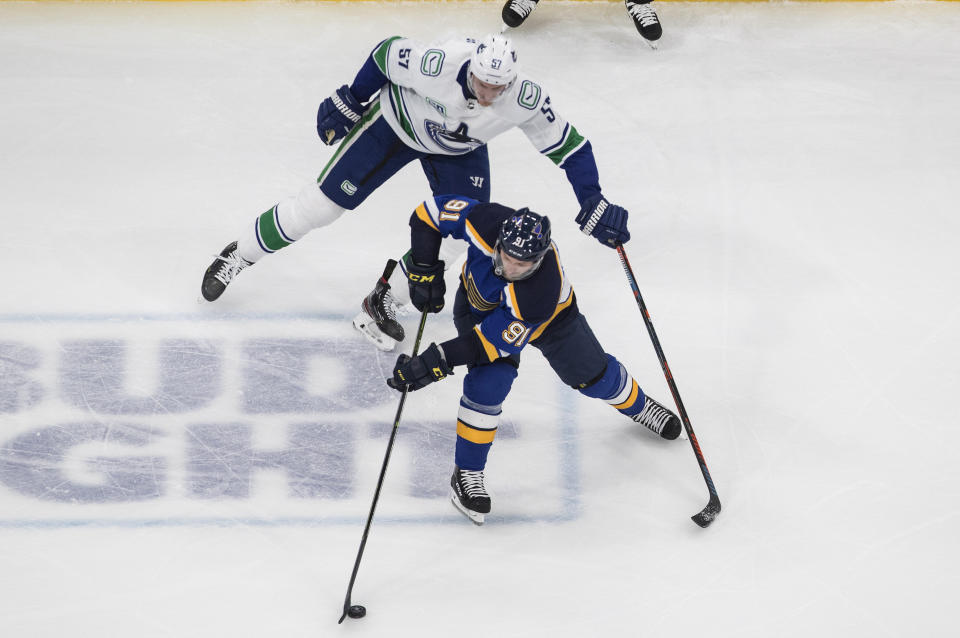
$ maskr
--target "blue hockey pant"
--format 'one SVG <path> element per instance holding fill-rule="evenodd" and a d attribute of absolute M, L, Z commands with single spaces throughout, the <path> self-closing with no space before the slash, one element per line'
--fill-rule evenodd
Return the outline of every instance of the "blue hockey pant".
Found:
<path fill-rule="evenodd" d="M 605 352 L 574 301 L 567 313 L 554 321 L 531 345 L 540 350 L 561 380 L 584 395 L 602 400 L 629 417 L 642 411 L 645 396 L 638 384 L 615 357 Z M 463 382 L 463 390 L 458 417 L 455 459 L 457 467 L 470 470 L 483 470 L 495 436 L 503 404 L 518 373 L 520 355 L 516 354 L 483 364 L 470 366 Z M 454 306 L 454 321 L 459 335 L 470 332 L 483 318 L 471 311 L 463 285 L 458 288 Z"/>

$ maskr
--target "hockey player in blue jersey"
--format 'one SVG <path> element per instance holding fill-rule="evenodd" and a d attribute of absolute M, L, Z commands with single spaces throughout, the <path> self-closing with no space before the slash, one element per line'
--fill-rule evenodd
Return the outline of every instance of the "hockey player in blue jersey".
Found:
<path fill-rule="evenodd" d="M 389 37 L 374 48 L 349 87 L 344 85 L 320 105 L 316 127 L 324 144 L 341 143 L 316 180 L 305 186 L 297 196 L 282 201 L 253 220 L 235 243 L 228 244 L 205 272 L 200 290 L 207 301 L 217 300 L 237 274 L 266 255 L 279 251 L 313 230 L 331 224 L 346 210 L 354 210 L 375 190 L 408 163 L 419 160 L 434 195 L 459 192 L 483 203 L 490 200 L 490 172 L 487 141 L 517 126 L 539 152 L 563 169 L 576 197 L 580 213 L 575 218 L 581 230 L 609 246 L 629 240 L 628 212 L 604 198 L 590 142 L 562 117 L 544 87 L 520 70 L 515 50 L 507 38 L 493 34 L 480 41 L 465 39 L 430 46 L 402 37 Z M 378 339 L 376 323 L 391 309 L 387 299 L 372 297 L 363 303 L 370 312 L 361 314 L 359 329 L 369 328 L 368 337 Z M 377 344 L 392 349 L 392 338 Z"/>
<path fill-rule="evenodd" d="M 524 208 L 516 210 L 494 203 L 482 203 L 466 197 L 445 195 L 422 202 L 411 216 L 411 250 L 402 258 L 412 303 L 421 311 L 439 312 L 445 302 L 444 264 L 438 257 L 442 238 L 450 237 L 467 242 L 469 246 L 452 310 L 458 336 L 440 344 L 433 343 L 418 356 L 399 355 L 388 385 L 398 390 L 418 390 L 451 374 L 456 366 L 467 365 L 457 422 L 455 469 L 451 478 L 452 499 L 455 506 L 477 524 L 482 524 L 491 502 L 484 484 L 484 467 L 497 430 L 502 405 L 518 372 L 521 351 L 529 344 L 541 351 L 562 381 L 587 396 L 599 399 L 666 439 L 677 439 L 682 425 L 675 414 L 645 394 L 616 357 L 605 352 L 579 309 L 573 289 L 564 272 L 556 245 L 551 239 L 550 219 Z"/>

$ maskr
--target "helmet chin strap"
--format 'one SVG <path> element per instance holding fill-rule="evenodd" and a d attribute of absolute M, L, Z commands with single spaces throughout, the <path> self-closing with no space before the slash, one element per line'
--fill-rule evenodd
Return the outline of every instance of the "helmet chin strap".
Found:
<path fill-rule="evenodd" d="M 468 65 L 467 76 L 467 86 L 472 95 L 477 99 L 477 94 L 474 85 L 473 81 L 475 76 Z"/>

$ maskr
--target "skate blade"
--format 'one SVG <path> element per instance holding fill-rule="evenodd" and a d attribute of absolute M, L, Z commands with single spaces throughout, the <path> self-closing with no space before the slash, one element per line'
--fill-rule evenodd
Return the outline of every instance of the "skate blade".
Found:
<path fill-rule="evenodd" d="M 352 325 L 366 340 L 382 351 L 387 352 L 391 352 L 395 349 L 397 342 L 380 331 L 372 321 L 368 323 L 358 317 L 353 320 Z"/>
<path fill-rule="evenodd" d="M 464 507 L 460 502 L 456 495 L 452 495 L 451 501 L 455 508 L 467 517 L 473 523 L 478 526 L 482 526 L 485 519 L 485 515 L 481 513 L 475 512 Z"/>

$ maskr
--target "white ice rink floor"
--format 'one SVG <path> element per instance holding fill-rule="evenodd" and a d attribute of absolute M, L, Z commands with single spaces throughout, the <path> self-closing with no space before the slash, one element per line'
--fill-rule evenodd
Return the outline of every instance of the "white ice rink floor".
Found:
<path fill-rule="evenodd" d="M 547 2 L 513 35 L 523 64 L 549 90 L 554 105 L 592 141 L 607 198 L 631 210 L 629 255 L 723 502 L 722 516 L 706 531 L 690 522 L 708 495 L 688 442 L 663 442 L 558 383 L 537 351 L 527 351 L 487 471 L 495 512 L 478 528 L 454 511 L 446 496 L 461 375 L 410 397 L 354 593 L 369 615 L 336 625 L 398 398 L 381 383 L 394 358 L 371 351 L 347 323 L 387 259 L 403 250 L 409 212 L 429 191 L 418 166 L 408 167 L 357 210 L 244 273 L 217 304 L 198 304 L 201 271 L 243 225 L 317 175 L 331 153 L 314 133 L 317 103 L 353 76 L 374 44 L 393 33 L 424 39 L 499 29 L 500 3 L 401 4 L 171 3 L 0 3 L 0 636 L 11 637 L 603 636 L 764 638 L 954 636 L 958 570 L 959 339 L 960 3 L 660 4 L 665 35 L 657 52 L 642 43 L 620 5 Z M 491 143 L 493 199 L 549 214 L 583 310 L 606 348 L 625 363 L 649 393 L 669 403 L 669 392 L 616 255 L 577 231 L 575 199 L 563 175 L 516 131 Z M 426 342 L 450 337 L 449 312 L 429 320 Z"/>

